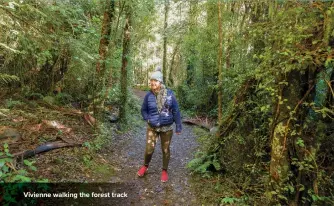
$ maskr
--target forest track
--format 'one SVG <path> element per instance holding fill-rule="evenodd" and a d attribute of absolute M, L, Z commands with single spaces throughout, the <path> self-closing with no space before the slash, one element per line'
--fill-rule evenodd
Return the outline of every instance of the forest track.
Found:
<path fill-rule="evenodd" d="M 191 186 L 193 184 L 190 172 L 185 165 L 191 160 L 198 145 L 195 137 L 190 126 L 183 124 L 183 129 L 180 135 L 173 134 L 171 146 L 171 158 L 168 171 L 169 173 L 169 181 L 163 184 L 160 180 L 162 161 L 162 155 L 160 141 L 158 140 L 153 157 L 148 170 L 144 177 L 137 177 L 137 171 L 143 163 L 145 146 L 146 132 L 146 122 L 142 121 L 141 128 L 136 128 L 120 135 L 115 131 L 109 145 L 106 145 L 103 150 L 108 154 L 108 159 L 114 167 L 115 171 L 114 175 L 110 178 L 110 182 L 117 183 L 125 183 L 133 185 L 132 191 L 135 195 L 127 198 L 133 198 L 130 202 L 134 205 L 200 205 L 196 197 L 196 193 Z M 143 100 L 146 92 L 138 91 L 134 93 Z"/>

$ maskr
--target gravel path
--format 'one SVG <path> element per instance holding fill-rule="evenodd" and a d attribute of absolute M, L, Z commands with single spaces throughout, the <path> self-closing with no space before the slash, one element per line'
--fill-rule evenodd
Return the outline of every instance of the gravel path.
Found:
<path fill-rule="evenodd" d="M 108 153 L 108 159 L 115 167 L 115 174 L 111 177 L 110 182 L 121 182 L 133 185 L 132 191 L 136 194 L 130 197 L 132 205 L 200 205 L 196 198 L 196 194 L 191 187 L 192 184 L 190 172 L 185 166 L 192 158 L 197 146 L 196 138 L 192 131 L 191 126 L 183 124 L 183 132 L 179 135 L 173 134 L 171 146 L 171 157 L 168 171 L 169 173 L 169 181 L 163 184 L 160 180 L 162 161 L 162 156 L 160 140 L 158 140 L 149 169 L 145 176 L 141 178 L 136 176 L 137 171 L 143 163 L 146 135 L 146 122 L 142 121 L 141 129 L 136 128 L 123 134 L 118 134 L 114 132 L 110 144 L 104 148 L 104 153 Z M 138 90 L 136 94 L 143 99 L 143 91 L 138 95 Z"/>

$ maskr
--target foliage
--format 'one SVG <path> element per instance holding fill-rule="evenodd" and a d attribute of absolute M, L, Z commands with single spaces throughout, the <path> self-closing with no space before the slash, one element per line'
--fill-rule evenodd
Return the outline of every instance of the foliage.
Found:
<path fill-rule="evenodd" d="M 3 74 L 0 73 L 0 85 L 7 85 L 11 83 L 19 82 L 20 80 L 17 76 L 13 75 Z"/>
<path fill-rule="evenodd" d="M 131 47 L 130 58 L 134 56 L 141 42 L 153 36 L 150 34 L 153 24 L 155 8 L 152 0 L 143 2 L 135 1 L 116 1 L 116 9 L 113 15 L 111 36 L 106 61 L 106 70 L 103 78 L 104 84 L 101 91 L 94 91 L 94 85 L 99 81 L 96 76 L 96 63 L 99 58 L 98 47 L 101 36 L 100 32 L 103 15 L 103 9 L 104 1 L 53 1 L 41 1 L 37 2 L 16 0 L 1 2 L 0 9 L 2 16 L 0 44 L 5 50 L 0 50 L 0 84 L 20 81 L 23 93 L 29 98 L 41 98 L 43 97 L 31 95 L 39 93 L 43 96 L 51 96 L 55 90 L 58 94 L 51 103 L 67 104 L 73 101 L 84 102 L 86 106 L 98 100 L 92 97 L 97 97 L 96 92 L 104 94 L 110 90 L 119 87 L 121 61 L 122 53 L 122 34 L 126 7 L 131 8 L 133 25 L 131 29 L 131 39 L 135 44 Z M 129 80 L 133 79 L 132 72 L 133 64 L 131 60 L 128 66 Z M 116 104 L 120 104 L 120 99 L 111 100 Z M 114 97 L 110 95 L 109 100 Z"/>
<path fill-rule="evenodd" d="M 44 98 L 42 94 L 38 93 L 32 92 L 27 91 L 24 95 L 24 97 L 30 100 L 35 100 L 42 99 Z"/>
<path fill-rule="evenodd" d="M 207 138 L 207 145 L 212 145 L 205 148 L 189 164 L 192 170 L 202 174 L 212 171 L 213 162 L 217 159 L 224 172 L 228 177 L 237 182 L 249 176 L 254 185 L 271 185 L 266 190 L 272 195 L 265 201 L 272 201 L 271 204 L 305 204 L 311 202 L 318 204 L 328 204 L 332 193 L 318 188 L 332 188 L 332 184 L 326 184 L 323 180 L 328 178 L 329 170 L 323 171 L 319 165 L 324 163 L 318 158 L 329 158 L 331 152 L 324 154 L 319 147 L 323 149 L 331 146 L 325 145 L 324 139 L 329 139 L 331 128 L 331 114 L 333 99 L 330 95 L 332 84 L 323 77 L 319 78 L 327 82 L 327 87 L 322 90 L 327 97 L 325 102 L 315 107 L 315 93 L 321 89 L 312 90 L 312 84 L 322 81 L 316 78 L 322 70 L 327 69 L 330 73 L 330 65 L 326 62 L 331 60 L 333 45 L 328 45 L 328 37 L 333 42 L 334 36 L 329 34 L 326 28 L 333 28 L 333 23 L 329 19 L 333 10 L 332 4 L 324 2 L 312 4 L 291 2 L 274 3 L 267 1 L 261 4 L 257 2 L 224 3 L 224 38 L 228 40 L 224 45 L 225 59 L 223 78 L 223 95 L 224 113 L 220 136 Z M 183 45 L 186 51 L 187 61 L 193 70 L 187 73 L 192 79 L 188 80 L 178 88 L 178 95 L 185 97 L 180 101 L 184 108 L 194 110 L 197 114 L 208 113 L 208 106 L 202 107 L 206 100 L 215 103 L 209 106 L 213 112 L 218 104 L 211 98 L 216 98 L 217 83 L 215 66 L 216 53 L 207 51 L 208 48 L 217 48 L 218 37 L 205 34 L 205 29 L 217 34 L 218 30 L 217 22 L 211 20 L 205 24 L 199 21 L 190 30 Z M 283 166 L 289 168 L 288 176 L 278 179 L 280 189 L 275 189 L 274 177 L 268 176 L 271 181 L 267 181 L 268 170 L 278 169 L 271 164 L 274 160 L 272 144 L 273 138 L 278 138 L 280 133 L 284 135 L 284 146 L 288 151 L 288 164 Z M 207 1 L 207 17 L 216 18 L 213 13 L 217 8 L 215 4 Z M 313 122 L 310 118 L 311 111 L 317 111 L 319 122 Z M 212 88 L 213 95 L 209 97 L 207 88 Z M 202 49 L 204 54 L 209 54 L 204 58 L 200 56 Z M 194 45 L 195 38 L 200 46 Z M 304 191 L 298 191 L 302 184 Z M 322 196 L 323 198 L 314 197 L 314 194 Z M 235 201 L 232 199 L 224 199 L 224 201 Z M 282 127 L 278 122 L 285 122 Z M 246 10 L 241 10 L 242 4 Z M 201 61 L 207 61 L 203 66 Z M 212 59 L 213 63 L 207 63 Z M 327 32 L 327 36 L 322 34 Z"/>
<path fill-rule="evenodd" d="M 36 181 L 28 176 L 29 172 L 23 168 L 17 170 L 16 165 L 15 157 L 9 152 L 9 148 L 7 142 L 3 146 L 3 152 L 0 152 L 0 184 L 4 190 L 0 192 L 2 199 L 4 205 L 18 204 L 18 199 L 15 197 L 28 189 L 29 189 L 29 185 L 23 183 L 28 183 Z M 38 169 L 33 165 L 35 161 L 24 160 L 23 163 L 27 167 L 29 171 L 35 171 Z M 40 180 L 35 180 L 38 182 L 47 182 L 47 179 L 42 179 Z M 31 203 L 34 203 L 33 199 Z"/>
<path fill-rule="evenodd" d="M 64 93 L 60 93 L 56 95 L 55 100 L 60 104 L 65 105 L 70 103 L 74 101 L 74 99 L 70 94 Z"/>
<path fill-rule="evenodd" d="M 98 7 L 96 2 L 84 1 L 76 2 L 78 1 L 57 2 L 51 3 L 47 1 L 40 1 L 39 3 L 27 1 L 16 1 L 12 2 L 6 1 L 0 6 L 0 11 L 3 15 L 3 24 L 0 25 L 3 32 L 0 38 L 0 42 L 9 48 L 6 53 L 1 52 L 0 55 L 5 60 L 1 66 L 0 71 L 7 73 L 14 74 L 20 78 L 22 83 L 30 88 L 31 92 L 38 92 L 44 95 L 48 92 L 52 91 L 58 85 L 64 88 L 68 87 L 70 94 L 80 94 L 86 87 L 78 87 L 83 84 L 82 80 L 87 79 L 84 84 L 88 84 L 88 80 L 93 75 L 92 68 L 96 52 L 95 42 L 99 40 L 96 30 L 99 26 L 99 22 L 96 17 L 97 13 L 91 10 Z M 71 80 L 71 83 L 65 86 L 64 82 L 58 83 L 64 76 Z M 70 74 L 76 71 L 76 75 L 73 79 Z M 76 85 L 76 90 L 70 90 L 72 85 Z M 64 74 L 68 72 L 69 76 Z M 14 45 L 10 47 L 7 45 Z"/>
<path fill-rule="evenodd" d="M 24 105 L 24 103 L 18 100 L 13 100 L 10 98 L 11 99 L 7 99 L 5 102 L 6 106 L 6 108 L 11 109 L 15 107 L 15 106 L 19 106 Z"/>
<path fill-rule="evenodd" d="M 187 167 L 194 171 L 195 172 L 202 174 L 203 174 L 203 177 L 208 176 L 210 176 L 210 170 L 217 171 L 221 170 L 221 166 L 216 154 L 210 155 L 204 154 L 199 152 L 198 154 L 197 152 L 195 158 L 188 163 Z"/>
<path fill-rule="evenodd" d="M 56 103 L 56 101 L 54 97 L 52 96 L 46 96 L 43 98 L 43 102 L 44 101 L 51 105 Z"/>
<path fill-rule="evenodd" d="M 30 182 L 33 180 L 26 175 L 28 175 L 28 171 L 24 169 L 22 169 L 16 170 L 14 156 L 9 152 L 9 148 L 7 143 L 6 142 L 3 146 L 3 152 L 0 152 L 1 157 L 5 156 L 6 157 L 0 159 L 0 168 L 1 168 L 0 172 L 1 182 L 26 182 Z M 36 171 L 38 169 L 34 166 L 33 165 L 34 161 L 24 160 L 24 164 L 28 167 L 28 169 L 32 171 Z"/>
<path fill-rule="evenodd" d="M 246 203 L 248 199 L 247 197 L 236 198 L 234 197 L 226 197 L 222 198 L 220 203 L 222 204 L 226 204 L 228 205 L 237 203 L 239 205 L 247 205 Z"/>

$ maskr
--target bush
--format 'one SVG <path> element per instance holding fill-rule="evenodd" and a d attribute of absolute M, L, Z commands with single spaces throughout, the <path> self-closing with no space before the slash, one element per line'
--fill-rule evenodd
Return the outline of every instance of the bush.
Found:
<path fill-rule="evenodd" d="M 64 105 L 69 104 L 74 101 L 74 99 L 70 94 L 64 93 L 60 93 L 56 95 L 55 99 L 58 104 Z"/>
<path fill-rule="evenodd" d="M 11 109 L 17 106 L 21 106 L 25 104 L 24 103 L 20 101 L 14 100 L 13 101 L 10 97 L 10 99 L 7 99 L 5 103 L 6 107 L 6 108 Z"/>
<path fill-rule="evenodd" d="M 33 92 L 31 93 L 27 93 L 23 96 L 26 98 L 30 100 L 37 100 L 45 98 L 44 97 L 42 94 Z"/>

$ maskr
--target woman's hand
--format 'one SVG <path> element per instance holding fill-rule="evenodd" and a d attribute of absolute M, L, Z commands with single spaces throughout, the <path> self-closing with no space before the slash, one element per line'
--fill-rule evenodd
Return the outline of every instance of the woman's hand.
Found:
<path fill-rule="evenodd" d="M 176 132 L 177 135 L 180 135 L 182 133 L 180 132 Z"/>

